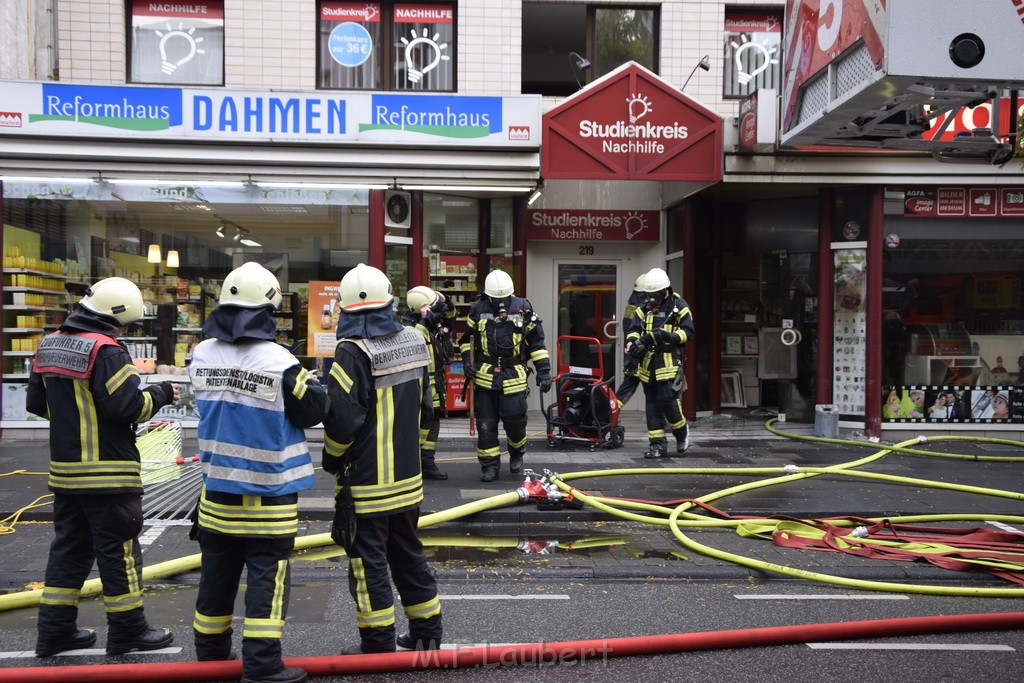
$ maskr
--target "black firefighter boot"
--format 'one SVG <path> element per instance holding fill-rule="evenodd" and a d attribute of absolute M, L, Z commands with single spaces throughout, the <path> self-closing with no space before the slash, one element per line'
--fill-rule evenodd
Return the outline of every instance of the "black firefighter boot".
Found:
<path fill-rule="evenodd" d="M 435 455 L 434 451 L 421 450 L 421 466 L 422 476 L 424 479 L 441 480 L 448 480 L 448 474 L 442 471 L 437 467 L 435 461 Z"/>
<path fill-rule="evenodd" d="M 494 458 L 480 459 L 482 474 L 480 480 L 482 482 L 493 482 L 497 477 L 499 472 L 500 464 L 499 458 L 495 457 Z"/>

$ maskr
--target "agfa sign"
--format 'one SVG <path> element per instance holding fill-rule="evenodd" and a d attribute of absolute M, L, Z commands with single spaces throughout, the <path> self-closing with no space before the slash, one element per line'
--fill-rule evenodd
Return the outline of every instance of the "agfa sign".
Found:
<path fill-rule="evenodd" d="M 542 122 L 542 175 L 546 178 L 689 181 L 718 182 L 722 177 L 722 119 L 657 76 L 634 62 L 630 62 L 601 78 L 544 115 Z"/>

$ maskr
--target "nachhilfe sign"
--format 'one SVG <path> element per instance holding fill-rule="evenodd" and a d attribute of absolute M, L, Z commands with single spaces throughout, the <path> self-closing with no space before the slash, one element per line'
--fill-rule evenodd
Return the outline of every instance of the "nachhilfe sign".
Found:
<path fill-rule="evenodd" d="M 594 82 L 544 115 L 542 125 L 542 174 L 545 178 L 689 181 L 720 181 L 722 177 L 722 119 L 657 76 L 634 62 L 629 62 Z"/>
<path fill-rule="evenodd" d="M 122 139 L 126 137 L 169 140 L 265 141 L 436 146 L 465 146 L 535 148 L 539 147 L 540 97 L 528 95 L 498 96 L 473 96 L 450 94 L 244 91 L 163 87 L 109 86 L 61 83 L 1 82 L 0 87 L 0 125 L 5 135 L 13 134 Z"/>
<path fill-rule="evenodd" d="M 660 241 L 660 212 L 656 210 L 577 210 L 539 209 L 526 211 L 526 237 L 527 241 L 559 240 L 582 241 Z"/>

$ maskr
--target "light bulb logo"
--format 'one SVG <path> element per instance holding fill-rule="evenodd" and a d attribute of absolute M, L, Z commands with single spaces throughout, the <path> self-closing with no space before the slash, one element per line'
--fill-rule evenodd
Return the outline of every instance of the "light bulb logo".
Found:
<path fill-rule="evenodd" d="M 626 98 L 628 109 L 630 123 L 634 123 L 648 114 L 653 108 L 648 98 L 641 94 L 634 93 L 630 97 Z"/>
<path fill-rule="evenodd" d="M 159 30 L 155 30 L 156 35 L 161 37 L 159 49 L 162 62 L 161 67 L 163 73 L 170 75 L 179 67 L 190 61 L 198 54 L 205 54 L 205 51 L 198 47 L 198 43 L 204 42 L 202 37 L 192 37 L 197 27 L 192 27 L 185 31 L 181 22 L 176 30 L 168 23 L 166 27 L 168 32 L 164 33 Z M 179 47 L 171 52 L 176 56 L 182 53 L 180 49 L 184 48 L 184 56 L 173 61 L 169 57 L 167 46 L 172 42 Z"/>
<path fill-rule="evenodd" d="M 735 41 L 730 43 L 733 48 L 738 80 L 741 85 L 745 85 L 768 68 L 772 64 L 778 64 L 778 60 L 774 55 L 777 51 L 777 47 L 766 43 L 749 42 L 745 34 L 740 36 L 742 44 L 738 45 Z M 748 73 L 743 62 L 744 53 L 748 51 L 760 54 L 760 59 L 755 55 L 751 62 L 758 65 Z"/>
<path fill-rule="evenodd" d="M 413 83 L 419 83 L 426 74 L 438 66 L 441 60 L 450 60 L 449 56 L 441 53 L 449 47 L 446 43 L 437 43 L 441 35 L 435 33 L 432 37 L 428 37 L 428 29 L 424 28 L 421 36 L 417 36 L 415 29 L 410 32 L 412 41 L 404 37 L 400 39 L 405 46 L 405 60 L 408 66 L 407 79 Z M 413 58 L 417 56 L 426 58 L 418 61 Z"/>
<path fill-rule="evenodd" d="M 625 223 L 626 235 L 627 239 L 632 239 L 648 227 L 645 218 L 635 211 L 628 214 Z"/>

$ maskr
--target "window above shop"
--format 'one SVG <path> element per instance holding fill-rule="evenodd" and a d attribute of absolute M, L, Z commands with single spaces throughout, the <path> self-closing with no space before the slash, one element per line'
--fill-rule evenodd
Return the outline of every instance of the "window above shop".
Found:
<path fill-rule="evenodd" d="M 725 15 L 724 44 L 723 94 L 727 98 L 746 97 L 763 88 L 773 88 L 781 91 L 782 58 L 781 54 L 782 14 L 775 12 L 734 10 L 727 9 Z"/>
<path fill-rule="evenodd" d="M 318 88 L 329 89 L 454 92 L 456 70 L 455 3 L 361 2 L 363 3 L 324 1 L 319 2 L 318 29 Z"/>
<path fill-rule="evenodd" d="M 633 61 L 657 73 L 659 14 L 656 7 L 613 6 L 557 3 L 524 3 L 522 14 L 522 93 L 552 96 L 567 96 L 625 63 Z"/>
<path fill-rule="evenodd" d="M 153 3 L 142 0 L 131 0 L 128 4 L 128 82 L 144 84 L 209 85 L 224 85 L 224 0 L 207 0 L 202 3 Z"/>

